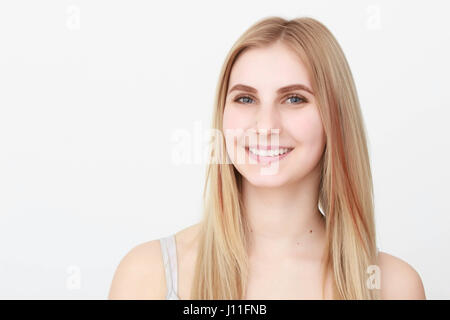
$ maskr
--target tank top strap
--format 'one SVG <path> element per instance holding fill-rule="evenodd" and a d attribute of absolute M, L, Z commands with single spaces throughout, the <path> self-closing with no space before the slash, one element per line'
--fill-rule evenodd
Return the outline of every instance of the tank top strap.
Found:
<path fill-rule="evenodd" d="M 163 258 L 163 261 L 165 270 L 165 274 L 167 289 L 168 297 L 172 293 L 176 294 L 178 289 L 177 260 L 176 249 L 175 234 L 169 236 L 161 238 L 160 240 Z"/>

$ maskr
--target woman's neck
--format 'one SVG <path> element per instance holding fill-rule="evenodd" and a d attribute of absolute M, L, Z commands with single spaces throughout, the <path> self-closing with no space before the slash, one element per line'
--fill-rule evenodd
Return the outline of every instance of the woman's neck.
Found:
<path fill-rule="evenodd" d="M 266 256 L 271 258 L 284 256 L 304 250 L 309 250 L 322 240 L 325 233 L 325 220 L 318 208 L 318 185 L 312 181 L 286 185 L 274 188 L 260 187 L 251 184 L 243 178 L 243 191 L 244 212 L 250 228 L 250 255 Z"/>

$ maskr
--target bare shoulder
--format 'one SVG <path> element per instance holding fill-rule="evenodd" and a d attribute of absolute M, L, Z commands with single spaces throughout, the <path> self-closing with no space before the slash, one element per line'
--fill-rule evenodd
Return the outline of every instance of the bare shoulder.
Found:
<path fill-rule="evenodd" d="M 381 273 L 381 298 L 385 300 L 411 300 L 426 299 L 424 287 L 420 276 L 416 270 L 409 264 L 405 261 L 399 258 L 384 252 L 380 251 L 378 255 L 379 259 L 378 261 Z"/>
<path fill-rule="evenodd" d="M 202 224 L 199 223 L 192 225 L 181 230 L 177 233 L 176 232 L 177 249 L 178 247 L 180 253 L 182 254 L 187 253 L 184 251 L 190 251 L 195 248 L 198 244 L 198 238 L 201 226 L 201 225 Z"/>
<path fill-rule="evenodd" d="M 108 299 L 162 300 L 166 298 L 167 291 L 165 273 L 160 240 L 156 239 L 139 244 L 132 248 L 121 260 L 115 271 L 109 292 Z M 175 235 L 179 267 L 186 261 L 190 261 L 195 254 L 195 250 L 197 242 L 197 235 L 201 224 L 195 224 L 178 231 Z"/>
<path fill-rule="evenodd" d="M 150 299 L 154 300 L 165 299 L 166 288 L 165 283 L 165 279 L 161 248 L 159 238 L 139 244 L 132 248 L 121 260 L 114 274 L 109 293 L 108 299 Z"/>

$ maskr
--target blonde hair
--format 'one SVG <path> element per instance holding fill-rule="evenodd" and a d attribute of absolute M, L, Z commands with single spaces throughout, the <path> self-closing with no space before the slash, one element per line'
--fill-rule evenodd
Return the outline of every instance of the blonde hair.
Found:
<path fill-rule="evenodd" d="M 222 67 L 216 92 L 212 123 L 213 129 L 222 131 L 223 113 L 231 69 L 238 56 L 247 49 L 264 47 L 279 41 L 295 51 L 306 65 L 311 77 L 312 86 L 326 135 L 326 146 L 321 161 L 321 175 L 319 189 L 319 204 L 326 218 L 326 236 L 325 261 L 323 273 L 322 293 L 324 297 L 327 268 L 332 270 L 333 299 L 379 299 L 378 290 L 367 288 L 367 266 L 376 264 L 377 252 L 374 217 L 373 186 L 364 125 L 354 82 L 348 63 L 336 39 L 324 25 L 313 18 L 305 17 L 288 20 L 278 17 L 267 17 L 254 24 L 238 39 L 229 52 Z M 203 210 L 191 299 L 245 299 L 248 273 L 248 243 L 249 227 L 245 218 L 241 193 L 242 177 L 233 165 L 225 161 L 211 162 L 207 166 L 205 186 L 203 192 Z M 223 134 L 214 145 L 211 155 L 222 157 L 226 154 Z"/>

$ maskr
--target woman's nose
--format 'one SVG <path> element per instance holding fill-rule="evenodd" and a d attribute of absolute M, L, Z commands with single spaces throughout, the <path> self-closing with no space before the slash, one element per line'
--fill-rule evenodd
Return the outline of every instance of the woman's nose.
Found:
<path fill-rule="evenodd" d="M 253 142 L 249 144 L 259 144 L 263 145 L 272 144 L 276 144 L 279 140 L 279 136 L 281 132 L 281 125 L 280 118 L 276 111 L 274 107 L 268 106 L 262 106 L 257 112 L 254 125 L 251 131 L 252 132 L 250 140 Z"/>
<path fill-rule="evenodd" d="M 255 128 L 258 133 L 271 135 L 271 131 L 281 131 L 280 120 L 277 110 L 271 106 L 262 106 L 257 112 L 255 123 Z"/>

